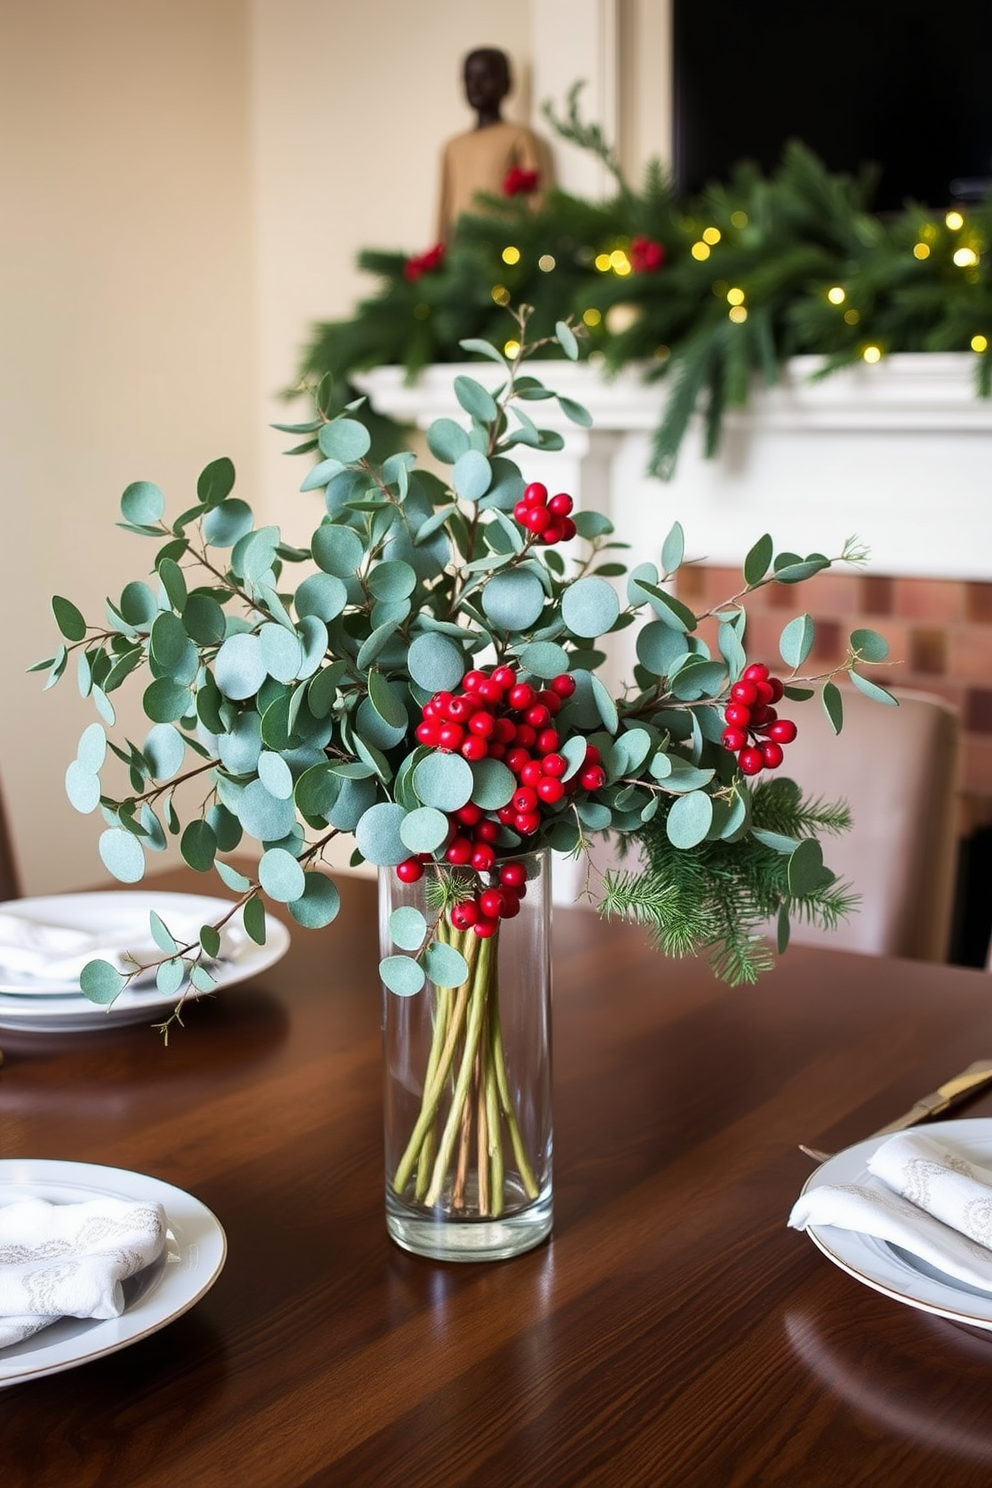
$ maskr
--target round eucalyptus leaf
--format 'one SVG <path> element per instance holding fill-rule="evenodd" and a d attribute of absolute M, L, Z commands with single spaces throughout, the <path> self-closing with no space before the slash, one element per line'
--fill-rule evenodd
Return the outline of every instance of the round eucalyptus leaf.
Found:
<path fill-rule="evenodd" d="M 261 717 L 253 711 L 246 711 L 238 716 L 229 732 L 217 737 L 217 752 L 224 768 L 234 775 L 246 775 L 255 772 L 262 747 L 261 734 Z"/>
<path fill-rule="evenodd" d="M 267 789 L 260 779 L 248 783 L 244 788 L 237 803 L 237 813 L 244 829 L 249 835 L 263 842 L 276 842 L 290 834 L 296 822 L 296 813 L 292 800 L 275 797 Z"/>
<path fill-rule="evenodd" d="M 860 628 L 850 632 L 850 644 L 852 651 L 856 652 L 862 661 L 874 663 L 883 661 L 889 656 L 889 643 L 882 635 L 872 629 Z"/>
<path fill-rule="evenodd" d="M 607 580 L 591 576 L 579 579 L 563 591 L 561 602 L 561 614 L 565 624 L 574 635 L 591 638 L 607 633 L 616 621 L 620 611 L 620 602 L 616 592 Z"/>
<path fill-rule="evenodd" d="M 475 380 L 463 375 L 455 376 L 453 387 L 456 397 L 462 408 L 481 423 L 490 423 L 498 417 L 497 405 L 491 393 Z"/>
<path fill-rule="evenodd" d="M 779 653 L 782 658 L 795 672 L 808 657 L 813 646 L 815 630 L 812 618 L 807 614 L 802 614 L 793 618 L 782 630 L 779 642 Z"/>
<path fill-rule="evenodd" d="M 434 941 L 428 949 L 424 959 L 426 973 L 435 986 L 457 988 L 465 982 L 469 974 L 468 965 L 463 955 L 453 947 L 442 942 Z"/>
<path fill-rule="evenodd" d="M 348 598 L 346 586 L 342 579 L 329 573 L 322 572 L 310 576 L 299 585 L 295 597 L 296 614 L 301 618 L 314 616 L 323 621 L 331 621 L 344 611 Z"/>
<path fill-rule="evenodd" d="M 143 694 L 142 705 L 146 716 L 156 723 L 171 723 L 183 718 L 190 709 L 192 701 L 189 688 L 168 678 L 159 678 L 150 684 Z"/>
<path fill-rule="evenodd" d="M 201 472 L 197 481 L 197 496 L 202 505 L 209 508 L 215 507 L 228 496 L 235 484 L 236 474 L 233 462 L 227 457 L 221 457 L 209 463 Z"/>
<path fill-rule="evenodd" d="M 156 974 L 156 988 L 164 997 L 171 997 L 177 994 L 186 980 L 186 965 L 181 957 L 173 957 L 159 965 Z"/>
<path fill-rule="evenodd" d="M 241 825 L 237 818 L 227 807 L 220 803 L 215 803 L 207 812 L 206 819 L 214 833 L 218 850 L 222 852 L 232 852 L 237 848 L 243 835 Z"/>
<path fill-rule="evenodd" d="M 402 821 L 400 828 L 401 839 L 411 854 L 432 853 L 448 840 L 450 829 L 448 818 L 444 813 L 434 807 L 425 806 L 409 812 Z"/>
<path fill-rule="evenodd" d="M 511 771 L 502 761 L 491 758 L 486 758 L 472 762 L 470 766 L 474 781 L 471 798 L 474 803 L 486 811 L 492 811 L 508 804 L 517 788 L 518 781 Z"/>
<path fill-rule="evenodd" d="M 272 899 L 281 903 L 289 903 L 303 897 L 306 888 L 304 870 L 296 858 L 283 848 L 275 847 L 263 853 L 258 864 L 258 878 L 264 892 Z"/>
<path fill-rule="evenodd" d="M 115 827 L 102 832 L 98 842 L 99 854 L 104 865 L 113 876 L 121 882 L 130 883 L 138 882 L 143 877 L 145 866 L 144 854 L 137 838 L 123 828 Z"/>
<path fill-rule="evenodd" d="M 273 621 L 263 624 L 258 633 L 260 653 L 268 675 L 283 683 L 288 683 L 296 679 L 303 657 L 303 647 L 298 635 Z"/>
<path fill-rule="evenodd" d="M 477 501 L 485 494 L 491 484 L 492 474 L 488 459 L 479 450 L 469 449 L 456 461 L 452 471 L 452 484 L 457 495 L 466 500 Z"/>
<path fill-rule="evenodd" d="M 488 619 L 500 629 L 511 631 L 525 630 L 534 625 L 541 615 L 545 598 L 543 586 L 535 575 L 517 570 L 495 574 L 482 590 L 482 607 Z"/>
<path fill-rule="evenodd" d="M 371 441 L 368 429 L 355 419 L 339 418 L 327 424 L 320 430 L 319 441 L 320 449 L 326 457 L 338 460 L 347 465 L 361 459 L 369 450 Z"/>
<path fill-rule="evenodd" d="M 465 656 L 460 646 L 448 637 L 432 632 L 426 632 L 415 637 L 409 648 L 407 664 L 411 678 L 419 686 L 430 692 L 455 690 L 460 684 L 466 668 Z"/>
<path fill-rule="evenodd" d="M 314 615 L 306 615 L 300 618 L 298 629 L 302 648 L 302 659 L 297 674 L 298 678 L 305 679 L 314 675 L 320 666 L 328 649 L 328 632 L 323 620 Z"/>
<path fill-rule="evenodd" d="M 313 560 L 323 572 L 342 579 L 348 579 L 358 572 L 363 560 L 365 551 L 361 538 L 353 528 L 324 522 L 313 534 L 311 544 Z"/>
<path fill-rule="evenodd" d="M 407 732 L 406 722 L 401 726 L 391 725 L 384 720 L 376 709 L 371 698 L 364 698 L 359 705 L 355 716 L 359 734 L 363 741 L 377 749 L 387 751 L 393 748 L 402 741 Z"/>
<path fill-rule="evenodd" d="M 422 912 L 413 906 L 406 906 L 395 909 L 391 914 L 388 923 L 388 931 L 391 941 L 402 950 L 415 952 L 419 951 L 427 932 L 427 922 Z"/>
<path fill-rule="evenodd" d="M 78 760 L 73 760 L 68 767 L 65 776 L 65 787 L 67 796 L 74 809 L 82 814 L 89 814 L 99 805 L 101 792 L 99 776 Z"/>
<path fill-rule="evenodd" d="M 329 824 L 342 832 L 354 832 L 358 822 L 363 814 L 374 801 L 376 793 L 376 784 L 373 779 L 363 778 L 344 778 L 338 795 L 332 806 L 324 813 Z"/>
<path fill-rule="evenodd" d="M 392 727 L 405 731 L 409 721 L 403 699 L 403 691 L 399 684 L 392 684 L 376 669 L 369 673 L 368 681 L 370 701 L 383 721 Z"/>
<path fill-rule="evenodd" d="M 182 662 L 189 642 L 185 627 L 180 617 L 170 611 L 164 611 L 157 615 L 151 626 L 149 641 L 151 655 L 159 666 L 170 672 Z"/>
<path fill-rule="evenodd" d="M 408 598 L 413 592 L 416 586 L 417 578 L 416 573 L 410 565 L 400 560 L 392 560 L 379 563 L 370 570 L 367 582 L 372 593 L 377 599 L 393 602 Z"/>
<path fill-rule="evenodd" d="M 84 730 L 80 738 L 76 756 L 78 763 L 90 772 L 98 772 L 105 762 L 107 750 L 107 741 L 105 731 L 100 723 L 92 723 Z"/>
<path fill-rule="evenodd" d="M 849 673 L 852 684 L 862 693 L 874 701 L 892 706 L 898 706 L 897 699 L 889 691 L 859 674 L 852 669 Z"/>
<path fill-rule="evenodd" d="M 469 762 L 459 755 L 436 752 L 425 756 L 417 765 L 413 773 L 413 785 L 419 799 L 425 805 L 432 806 L 443 812 L 456 811 L 470 800 L 474 786 L 474 776 Z"/>
<path fill-rule="evenodd" d="M 223 641 L 225 634 L 225 618 L 223 609 L 217 600 L 209 595 L 193 593 L 188 598 L 182 612 L 183 624 L 187 634 L 195 643 L 202 645 L 218 645 Z"/>
<path fill-rule="evenodd" d="M 457 461 L 469 448 L 469 436 L 467 431 L 453 420 L 448 418 L 440 418 L 431 423 L 427 431 L 427 443 L 431 453 L 439 460 L 446 464 L 454 465 Z"/>
<path fill-rule="evenodd" d="M 380 978 L 387 989 L 397 995 L 406 997 L 416 995 L 424 986 L 427 977 L 420 964 L 407 955 L 397 955 L 384 958 L 379 963 Z"/>
<path fill-rule="evenodd" d="M 181 732 L 170 723 L 161 723 L 150 729 L 142 747 L 142 753 L 152 777 L 157 780 L 168 780 L 179 771 L 185 757 L 186 745 Z"/>
<path fill-rule="evenodd" d="M 255 696 L 268 674 L 258 635 L 242 632 L 229 636 L 218 650 L 214 664 L 214 677 L 217 685 L 223 695 L 233 700 L 241 700 Z"/>
<path fill-rule="evenodd" d="M 122 593 L 119 608 L 121 614 L 129 625 L 137 627 L 149 625 L 159 613 L 156 597 L 150 586 L 141 581 L 134 581 L 126 585 Z"/>
<path fill-rule="evenodd" d="M 688 647 L 684 634 L 658 620 L 647 622 L 638 632 L 635 643 L 638 660 L 649 672 L 658 677 L 667 677 L 674 665 L 686 654 Z"/>
<path fill-rule="evenodd" d="M 254 519 L 251 509 L 243 500 L 235 499 L 225 500 L 208 511 L 203 519 L 202 526 L 205 541 L 210 545 L 218 547 L 232 547 L 252 529 Z"/>
<path fill-rule="evenodd" d="M 807 838 L 800 842 L 789 858 L 787 877 L 789 893 L 795 897 L 805 897 L 833 881 L 834 875 L 823 863 L 822 848 L 815 839 Z"/>
<path fill-rule="evenodd" d="M 183 860 L 197 872 L 208 872 L 213 868 L 216 851 L 216 839 L 212 829 L 205 820 L 195 819 L 188 824 L 183 832 L 180 843 Z"/>
<path fill-rule="evenodd" d="M 110 962 L 98 959 L 86 963 L 80 974 L 80 989 L 91 1002 L 104 1006 L 112 1004 L 125 986 L 126 978 Z"/>
<path fill-rule="evenodd" d="M 364 858 L 377 866 L 393 866 L 405 860 L 410 854 L 401 836 L 401 826 L 406 814 L 404 807 L 392 802 L 378 802 L 363 813 L 355 828 L 356 843 Z"/>
<path fill-rule="evenodd" d="M 158 486 L 151 482 L 139 481 L 128 485 L 122 494 L 120 502 L 121 513 L 125 520 L 136 525 L 153 525 L 161 520 L 166 508 L 165 495 Z"/>
<path fill-rule="evenodd" d="M 187 599 L 187 590 L 185 577 L 183 571 L 175 560 L 168 558 L 158 561 L 158 571 L 160 580 L 171 605 L 179 614 L 183 612 Z"/>
<path fill-rule="evenodd" d="M 549 680 L 569 670 L 569 654 L 559 645 L 549 642 L 533 642 L 522 649 L 519 655 L 520 663 L 528 673 L 543 680 Z"/>
<path fill-rule="evenodd" d="M 257 944 L 264 945 L 267 937 L 267 920 L 263 902 L 259 896 L 255 894 L 245 902 L 242 913 L 242 921 L 245 929 L 250 938 Z"/>
<path fill-rule="evenodd" d="M 216 980 L 203 964 L 194 964 L 190 971 L 190 984 L 199 993 L 210 993 L 216 988 L 217 984 Z"/>
<path fill-rule="evenodd" d="M 340 893 L 334 882 L 321 872 L 309 871 L 304 873 L 304 893 L 288 905 L 289 912 L 295 921 L 305 928 L 313 929 L 323 928 L 335 919 L 340 909 Z"/>
<path fill-rule="evenodd" d="M 279 528 L 273 526 L 266 526 L 247 535 L 238 545 L 237 557 L 240 563 L 240 571 L 246 580 L 255 583 L 262 581 L 270 571 L 275 560 L 277 547 L 280 540 Z"/>
<path fill-rule="evenodd" d="M 689 849 L 704 841 L 710 830 L 713 814 L 713 800 L 705 791 L 697 790 L 680 796 L 674 801 L 669 812 L 666 825 L 668 838 L 676 848 Z"/>
<path fill-rule="evenodd" d="M 84 640 L 87 628 L 85 619 L 80 610 L 70 601 L 57 595 L 52 598 L 51 605 L 60 633 L 69 641 L 76 642 Z"/>
<path fill-rule="evenodd" d="M 287 763 L 280 754 L 270 751 L 264 751 L 260 754 L 257 764 L 258 776 L 270 793 L 278 799 L 288 799 L 293 796 L 294 783 L 292 773 Z"/>
<path fill-rule="evenodd" d="M 593 831 L 604 831 L 610 827 L 612 820 L 612 813 L 610 807 L 600 802 L 588 800 L 579 800 L 575 806 L 576 813 L 583 824 Z"/>

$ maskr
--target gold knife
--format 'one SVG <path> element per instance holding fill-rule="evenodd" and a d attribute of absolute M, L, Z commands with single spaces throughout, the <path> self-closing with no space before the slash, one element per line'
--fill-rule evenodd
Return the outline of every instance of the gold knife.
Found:
<path fill-rule="evenodd" d="M 931 1118 L 955 1106 L 985 1086 L 992 1083 L 992 1058 L 975 1062 L 964 1071 L 940 1086 L 933 1092 L 916 1101 L 908 1111 L 873 1134 L 879 1136 L 902 1130 Z"/>

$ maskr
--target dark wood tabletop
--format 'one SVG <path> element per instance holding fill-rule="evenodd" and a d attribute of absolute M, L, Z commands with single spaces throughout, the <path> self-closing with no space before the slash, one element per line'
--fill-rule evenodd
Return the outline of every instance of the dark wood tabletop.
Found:
<path fill-rule="evenodd" d="M 864 1137 L 951 1074 L 992 1051 L 992 981 L 985 972 L 795 948 L 757 987 L 732 990 L 714 981 L 704 963 L 663 961 L 634 927 L 604 924 L 589 910 L 556 911 L 554 933 L 555 1230 L 550 1243 L 511 1261 L 483 1265 L 431 1263 L 395 1247 L 384 1232 L 375 885 L 346 877 L 341 918 L 324 932 L 295 930 L 286 958 L 256 979 L 192 1008 L 166 1049 L 151 1028 L 127 1027 L 80 1034 L 0 1033 L 2 1155 L 102 1163 L 156 1176 L 195 1194 L 220 1218 L 229 1240 L 227 1267 L 196 1307 L 153 1336 L 69 1371 L 0 1391 L 0 1481 L 4 1488 L 298 1487 L 453 1488 L 457 1485 L 679 1485 L 684 1488 L 976 1485 L 992 1482 L 992 1338 L 881 1297 L 832 1266 L 785 1218 L 809 1170 L 799 1140 L 832 1150 Z M 176 871 L 161 885 L 204 892 L 205 879 Z M 969 1104 L 967 1115 L 992 1115 L 992 1095 Z"/>

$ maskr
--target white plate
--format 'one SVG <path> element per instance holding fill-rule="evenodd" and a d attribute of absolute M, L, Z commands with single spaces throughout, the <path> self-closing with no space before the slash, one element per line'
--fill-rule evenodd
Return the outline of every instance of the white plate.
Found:
<path fill-rule="evenodd" d="M 172 1011 L 181 993 L 164 996 L 155 985 L 126 988 L 109 1008 L 88 1001 L 74 983 L 38 981 L 31 989 L 20 978 L 15 991 L 13 984 L 0 982 L 0 1028 L 40 1032 L 72 1032 L 153 1021 L 155 1014 Z M 112 921 L 124 911 L 157 911 L 168 924 L 169 915 L 203 924 L 216 919 L 230 908 L 231 901 L 212 897 L 144 890 L 52 896 L 47 898 L 13 901 L 18 913 L 75 928 L 97 929 L 101 922 Z M 210 970 L 219 990 L 237 984 L 269 968 L 285 954 L 290 942 L 289 932 L 281 921 L 266 915 L 266 945 L 260 946 L 246 936 L 227 958 L 211 964 Z M 202 995 L 192 989 L 186 1000 Z"/>
<path fill-rule="evenodd" d="M 877 1238 L 831 1226 L 810 1226 L 806 1231 L 821 1251 L 844 1271 L 879 1292 L 905 1304 L 985 1330 L 992 1330 L 992 1254 L 989 1263 L 990 1292 L 985 1292 L 949 1276 L 902 1249 Z M 802 1192 L 824 1185 L 861 1185 L 869 1178 L 867 1163 L 872 1153 L 888 1139 L 884 1136 L 870 1138 L 841 1152 L 819 1167 L 808 1179 Z M 985 1167 L 992 1167 L 992 1120 L 975 1118 L 927 1124 L 925 1132 L 945 1138 L 955 1151 Z"/>
<path fill-rule="evenodd" d="M 73 1203 L 101 1197 L 160 1202 L 166 1212 L 167 1229 L 165 1251 L 157 1261 L 124 1283 L 126 1306 L 122 1316 L 108 1320 L 62 1319 L 19 1343 L 0 1350 L 0 1388 L 60 1372 L 121 1349 L 153 1333 L 190 1309 L 210 1288 L 221 1271 L 226 1257 L 226 1237 L 217 1219 L 199 1200 L 162 1180 L 120 1169 L 54 1160 L 0 1159 L 0 1205 L 35 1196 L 57 1203 Z"/>

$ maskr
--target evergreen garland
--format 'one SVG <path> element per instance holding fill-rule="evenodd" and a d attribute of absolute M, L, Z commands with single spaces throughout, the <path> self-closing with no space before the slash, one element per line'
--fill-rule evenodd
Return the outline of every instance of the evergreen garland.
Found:
<path fill-rule="evenodd" d="M 788 144 L 779 167 L 768 177 L 746 162 L 695 200 L 680 200 L 659 162 L 650 164 L 639 192 L 626 185 L 600 127 L 583 123 L 573 87 L 563 121 L 545 109 L 559 135 L 595 152 L 617 179 L 617 194 L 598 203 L 553 190 L 535 211 L 524 197 L 480 198 L 480 213 L 464 216 L 441 264 L 411 275 L 411 258 L 398 251 L 364 250 L 357 262 L 380 283 L 349 320 L 316 325 L 300 369 L 301 382 L 318 387 L 321 406 L 331 414 L 355 396 L 349 380 L 356 371 L 398 363 L 412 376 L 429 364 L 465 360 L 460 342 L 473 337 L 504 346 L 514 334 L 505 306 L 530 304 L 534 335 L 551 337 L 556 323 L 571 318 L 584 330 L 582 355 L 595 355 L 608 374 L 633 365 L 649 381 L 666 379 L 670 388 L 653 442 L 650 474 L 670 477 L 689 420 L 698 409 L 705 417 L 705 453 L 718 450 L 723 411 L 746 405 L 754 378 L 773 384 L 785 359 L 804 353 L 823 357 L 819 375 L 891 352 L 975 351 L 977 394 L 992 394 L 992 281 L 987 250 L 992 240 L 992 194 L 978 207 L 947 214 L 909 203 L 901 213 L 884 218 L 870 212 L 871 177 L 834 175 L 800 142 Z M 637 241 L 661 247 L 664 261 L 646 268 L 638 264 Z M 378 422 L 384 444 L 395 444 L 386 421 Z"/>

